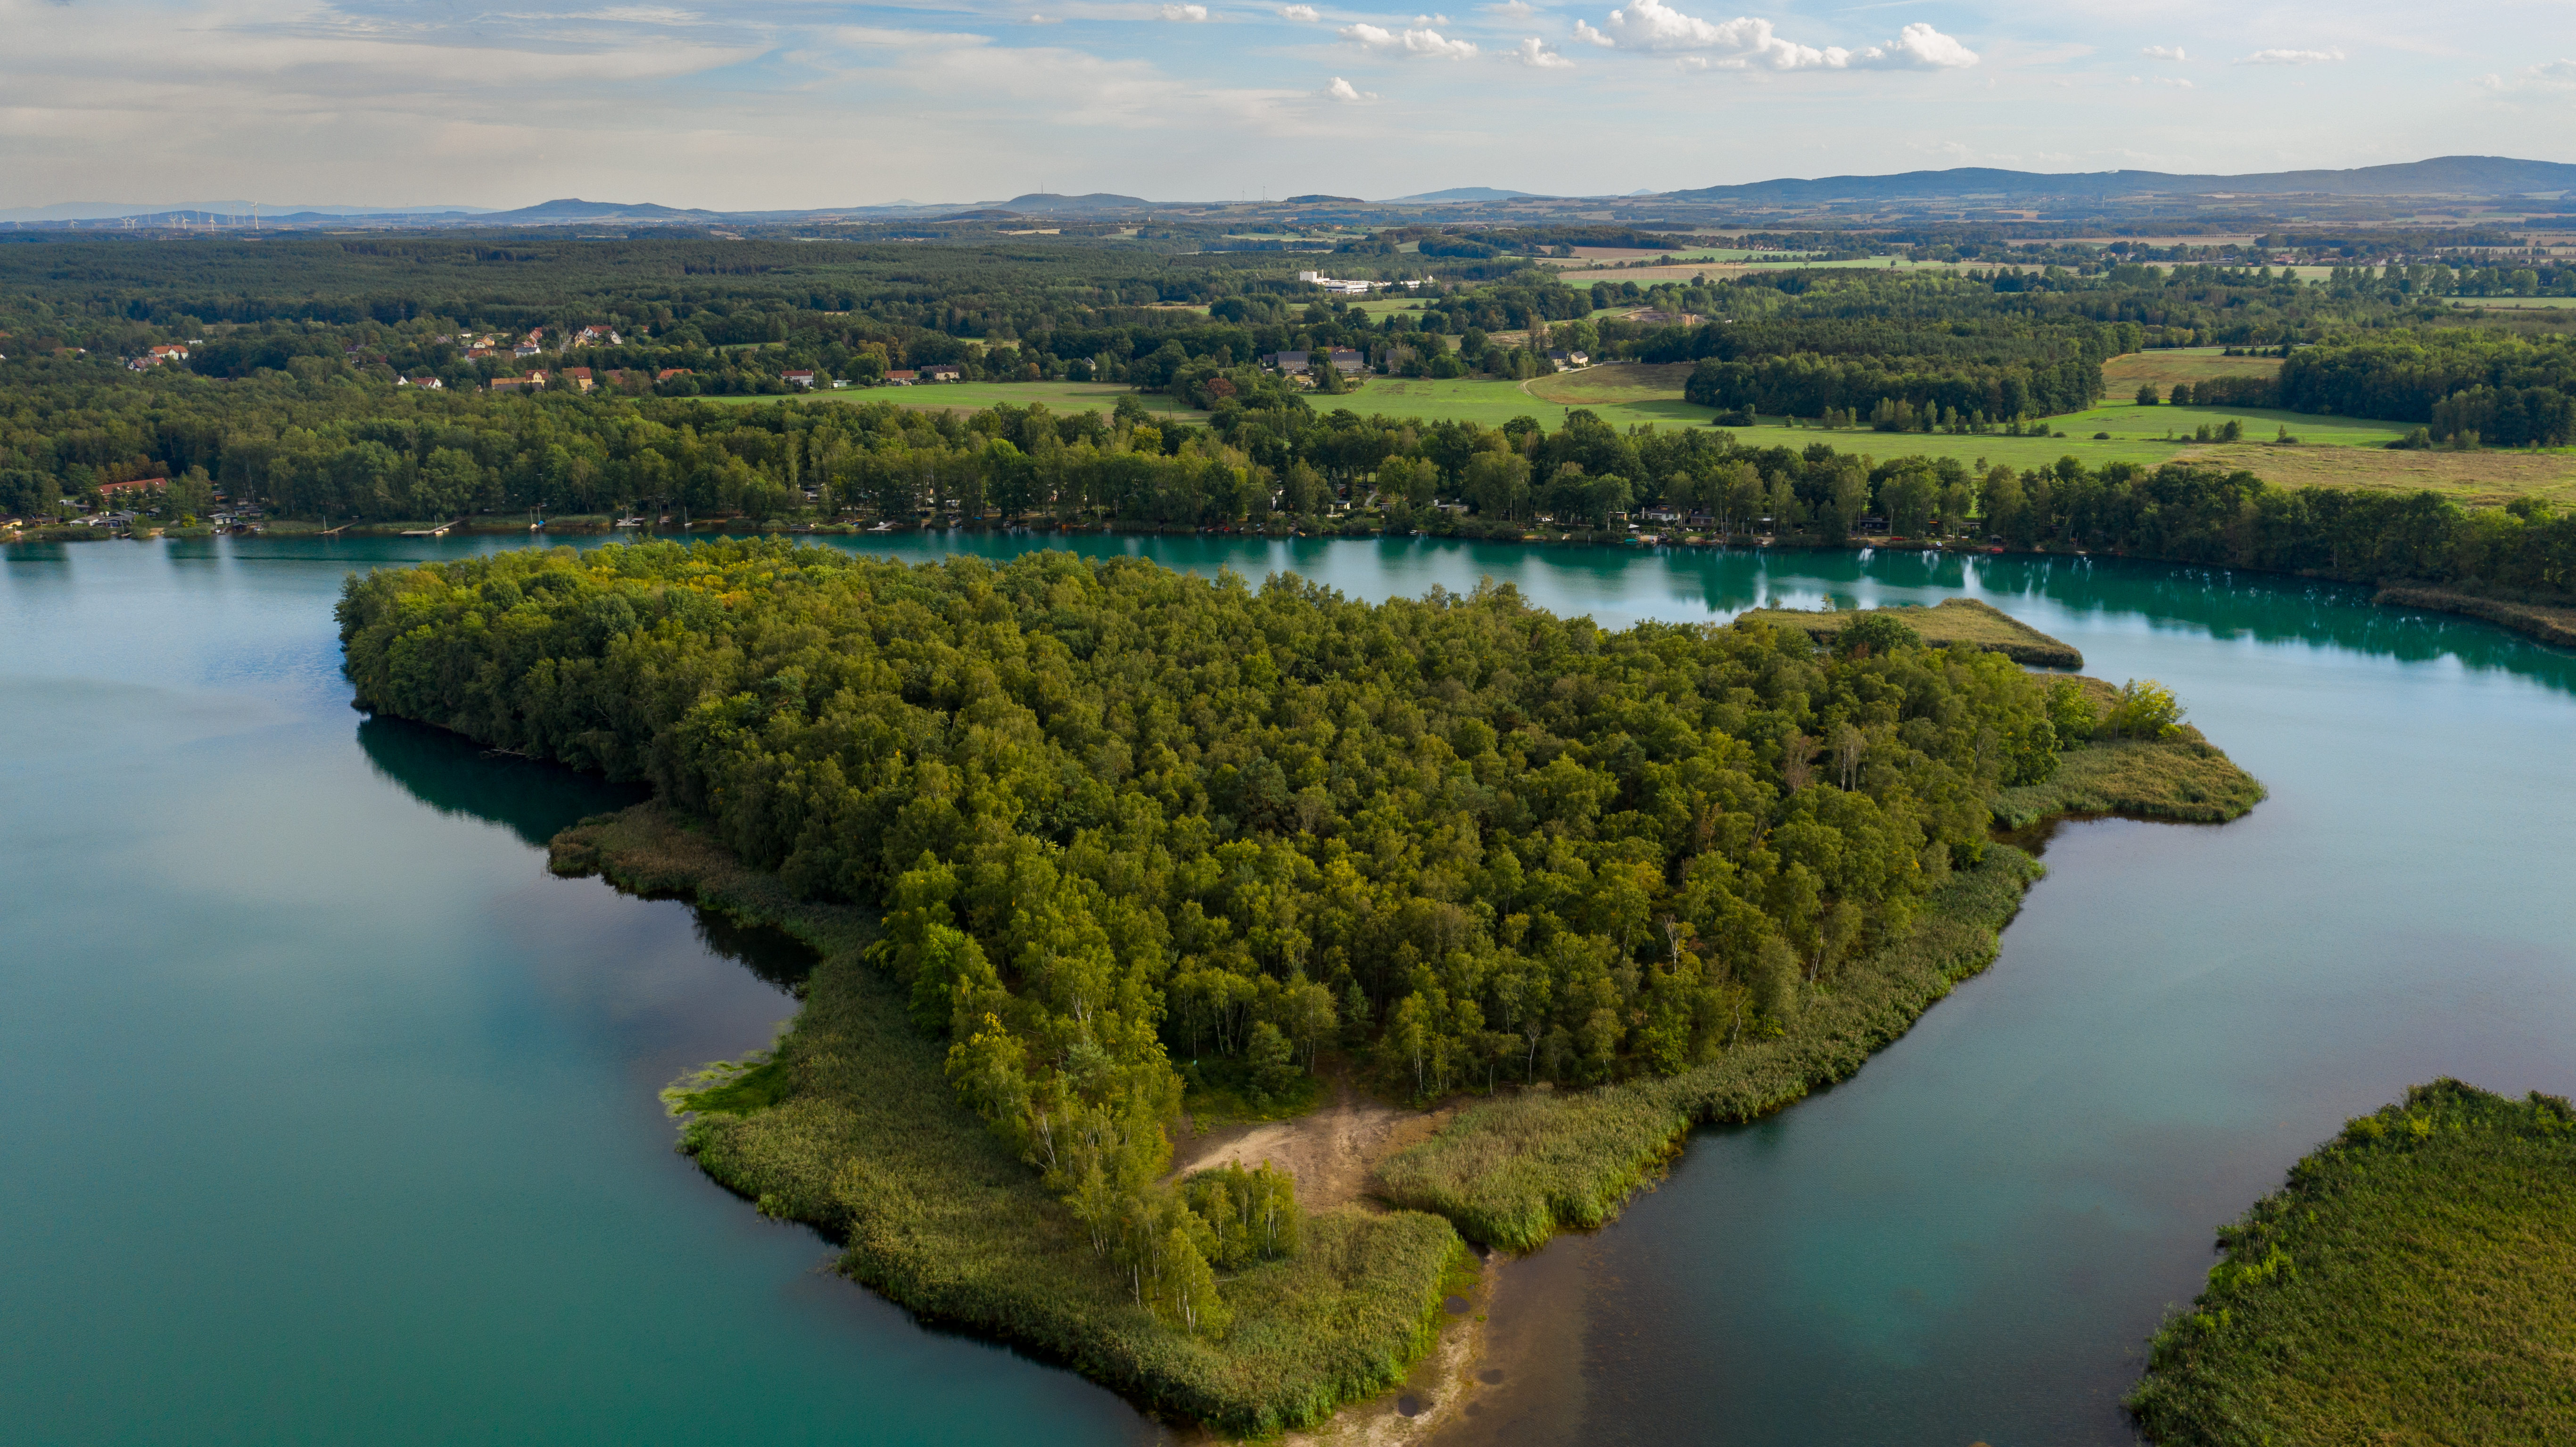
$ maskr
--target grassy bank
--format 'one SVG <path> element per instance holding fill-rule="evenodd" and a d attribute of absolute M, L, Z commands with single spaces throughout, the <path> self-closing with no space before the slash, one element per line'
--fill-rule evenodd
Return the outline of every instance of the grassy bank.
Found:
<path fill-rule="evenodd" d="M 2219 823 L 2240 817 L 2266 796 L 2263 786 L 2187 725 L 2176 740 L 2105 740 L 2063 754 L 2057 774 L 2042 783 L 1999 790 L 1993 805 L 1998 825 L 2018 829 L 2050 817 L 2112 814 L 2190 823 Z"/>
<path fill-rule="evenodd" d="M 2224 1256 L 2191 1311 L 2175 1316 L 2155 1338 L 2147 1376 L 2128 1401 L 2149 1435 L 2165 1447 L 2349 1443 L 2561 1444 L 2576 1440 L 2576 1113 L 2563 1098 L 2511 1100 L 2444 1079 L 2409 1091 L 2405 1101 L 2360 1118 L 2293 1168 L 2288 1183 L 2219 1235 Z"/>
<path fill-rule="evenodd" d="M 1775 609 L 1753 610 L 1745 615 L 1774 625 L 1799 628 L 1821 643 L 1828 643 L 1851 623 L 1873 612 L 1884 612 L 1902 621 L 1929 645 L 1943 648 L 1966 646 L 1996 652 L 2026 666 L 2070 669 L 2084 666 L 2080 651 L 1982 602 L 1963 598 L 1950 598 L 1931 608 L 1913 607 L 1822 612 Z"/>
<path fill-rule="evenodd" d="M 2576 608 L 2497 600 L 2438 589 L 2400 585 L 2382 589 L 2372 600 L 2378 605 L 2415 608 L 2459 614 L 2491 622 L 2561 646 L 2576 647 Z"/>
<path fill-rule="evenodd" d="M 1391 1202 L 1447 1216 L 1471 1240 L 1517 1251 L 1533 1250 L 1559 1229 L 1593 1229 L 1615 1216 L 1626 1198 L 1678 1151 L 1683 1135 L 1694 1125 L 1745 1121 L 1776 1110 L 1854 1072 L 1957 984 L 1992 963 L 2002 928 L 2041 869 L 2028 854 L 1996 844 L 1979 867 L 1956 874 L 1934 895 L 1909 936 L 1873 956 L 1845 966 L 1776 1037 L 1739 1044 L 1715 1061 L 1669 1078 L 1634 1081 L 1578 1093 L 1537 1091 L 1468 1108 L 1431 1140 L 1393 1157 L 1379 1169 L 1379 1192 Z"/>
<path fill-rule="evenodd" d="M 749 1110 L 705 1112 L 688 1123 L 683 1142 L 709 1174 L 774 1216 L 808 1223 L 846 1244 L 840 1269 L 925 1318 L 988 1334 L 1071 1366 L 1153 1409 L 1240 1433 L 1265 1433 L 1321 1420 L 1341 1404 L 1392 1387 L 1432 1341 L 1448 1274 L 1463 1250 L 1448 1223 L 1420 1212 L 1330 1212 L 1308 1217 L 1300 1255 L 1240 1272 L 1222 1284 L 1236 1324 L 1218 1341 L 1159 1324 L 1023 1163 L 963 1106 L 942 1073 L 943 1048 L 910 1027 L 903 994 L 859 957 L 875 928 L 861 910 L 795 900 L 773 874 L 749 869 L 655 803 L 566 830 L 553 844 L 552 868 L 567 875 L 596 873 L 639 893 L 680 896 L 742 920 L 782 928 L 819 952 L 803 1009 L 770 1063 L 728 1087 Z"/>

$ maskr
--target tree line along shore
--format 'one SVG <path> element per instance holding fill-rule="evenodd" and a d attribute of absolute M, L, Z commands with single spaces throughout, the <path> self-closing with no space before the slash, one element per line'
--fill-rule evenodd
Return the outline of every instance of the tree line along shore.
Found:
<path fill-rule="evenodd" d="M 353 578 L 339 611 L 359 704 L 655 787 L 656 802 L 562 835 L 554 864 L 789 929 L 824 956 L 778 1050 L 683 1086 L 687 1146 L 710 1172 L 771 1213 L 810 1222 L 846 1243 L 844 1269 L 925 1315 L 1025 1343 L 1164 1411 L 1242 1433 L 1310 1423 L 1393 1382 L 1429 1343 L 1466 1243 L 1515 1249 L 1609 1218 L 1696 1122 L 1749 1118 L 1848 1073 L 1990 957 L 2035 865 L 1991 836 L 1998 821 L 2072 809 L 2227 819 L 2262 797 L 2157 686 L 2040 678 L 1983 649 L 1927 647 L 1899 609 L 1853 617 L 1822 647 L 1802 627 L 1602 628 L 1533 610 L 1507 588 L 1365 605 L 1283 577 L 1259 587 L 1059 553 L 909 567 L 770 540 L 510 553 Z M 1172 1178 L 1169 1127 L 1210 1084 L 1287 1099 L 1325 1063 L 1372 1092 L 1416 1107 L 1463 1102 L 1432 1137 L 1377 1164 L 1374 1208 L 1307 1211 L 1279 1172 L 1233 1168 Z"/>

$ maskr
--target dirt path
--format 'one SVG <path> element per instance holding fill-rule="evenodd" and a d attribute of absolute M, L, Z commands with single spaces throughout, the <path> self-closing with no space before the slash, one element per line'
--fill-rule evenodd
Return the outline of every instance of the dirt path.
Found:
<path fill-rule="evenodd" d="M 1232 1164 L 1250 1167 L 1266 1162 L 1293 1175 L 1299 1200 L 1307 1212 L 1322 1212 L 1353 1205 L 1374 1208 L 1365 1198 L 1371 1170 L 1394 1152 L 1429 1138 L 1455 1109 L 1454 1105 L 1425 1113 L 1405 1110 L 1361 1097 L 1345 1079 L 1333 1082 L 1334 1097 L 1330 1104 L 1288 1120 L 1233 1127 L 1185 1137 L 1175 1143 L 1175 1175 Z"/>

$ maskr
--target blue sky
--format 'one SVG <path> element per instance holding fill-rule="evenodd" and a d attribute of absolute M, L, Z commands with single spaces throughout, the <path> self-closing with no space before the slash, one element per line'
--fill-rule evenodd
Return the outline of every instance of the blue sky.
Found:
<path fill-rule="evenodd" d="M 2361 165 L 2467 152 L 2576 162 L 2576 4 L 2546 0 L 2440 7 L 2372 0 L 2324 5 L 1903 0 L 1743 9 L 1691 0 L 1458 4 L 1440 13 L 1303 4 L 1082 0 L 854 5 L 797 0 L 473 5 L 440 0 L 0 0 L 0 208 L 95 200 L 171 203 L 238 195 L 310 203 L 519 205 L 560 196 L 734 208 L 999 199 L 1030 190 L 1111 191 L 1171 200 L 1324 192 L 1375 198 L 1466 184 L 1595 195 L 1808 175 L 1976 164 L 2062 172 L 2123 167 L 2222 172 Z"/>

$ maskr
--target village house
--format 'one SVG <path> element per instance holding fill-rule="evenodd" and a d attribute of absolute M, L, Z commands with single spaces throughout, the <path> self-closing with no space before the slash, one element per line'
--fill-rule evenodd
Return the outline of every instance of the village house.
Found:
<path fill-rule="evenodd" d="M 1579 350 L 1552 349 L 1547 354 L 1551 362 L 1560 368 L 1580 368 L 1589 364 L 1588 354 Z"/>
<path fill-rule="evenodd" d="M 585 326 L 575 336 L 575 346 L 613 345 L 621 345 L 621 338 L 613 329 L 597 326 Z"/>
<path fill-rule="evenodd" d="M 887 371 L 882 378 L 886 385 L 901 386 L 915 385 L 919 380 L 919 372 L 907 368 Z"/>
<path fill-rule="evenodd" d="M 172 362 L 185 361 L 190 353 L 185 345 L 165 344 L 151 347 L 148 354 L 158 362 Z"/>
<path fill-rule="evenodd" d="M 788 385 L 809 390 L 815 385 L 815 374 L 809 370 L 781 371 L 780 379 Z"/>
<path fill-rule="evenodd" d="M 1365 354 L 1357 350 L 1336 348 L 1330 352 L 1330 363 L 1336 370 L 1345 374 L 1355 373 L 1367 370 L 1369 365 Z"/>
<path fill-rule="evenodd" d="M 431 390 L 443 390 L 444 385 L 442 380 L 435 376 L 424 375 L 411 377 L 397 377 L 397 387 L 410 386 Z"/>
<path fill-rule="evenodd" d="M 667 368 L 657 371 L 655 379 L 657 383 L 669 380 L 676 377 L 693 375 L 691 369 L 671 368 Z"/>
<path fill-rule="evenodd" d="M 166 490 L 167 477 L 149 478 L 99 484 L 97 490 L 103 499 L 111 501 L 120 495 L 132 492 Z"/>
<path fill-rule="evenodd" d="M 513 352 L 515 357 L 525 357 L 539 354 L 542 350 L 538 343 L 532 339 L 517 345 Z"/>
<path fill-rule="evenodd" d="M 588 393 L 594 385 L 591 370 L 584 367 L 569 367 L 561 370 L 558 375 L 574 383 L 579 392 Z"/>
<path fill-rule="evenodd" d="M 962 380 L 962 365 L 957 363 L 928 363 L 917 369 L 920 380 L 926 382 L 957 382 Z"/>
<path fill-rule="evenodd" d="M 1259 364 L 1286 375 L 1304 373 L 1310 370 L 1310 354 L 1305 351 L 1280 351 L 1258 357 Z"/>
<path fill-rule="evenodd" d="M 533 370 L 525 376 L 494 378 L 488 385 L 489 390 L 496 392 L 540 390 L 544 387 L 547 374 L 541 370 Z"/>
<path fill-rule="evenodd" d="M 1373 283 L 1363 280 L 1340 280 L 1332 278 L 1318 271 L 1302 271 L 1298 273 L 1298 281 L 1316 285 L 1331 294 L 1366 296 L 1374 285 L 1383 287 L 1386 283 Z"/>

